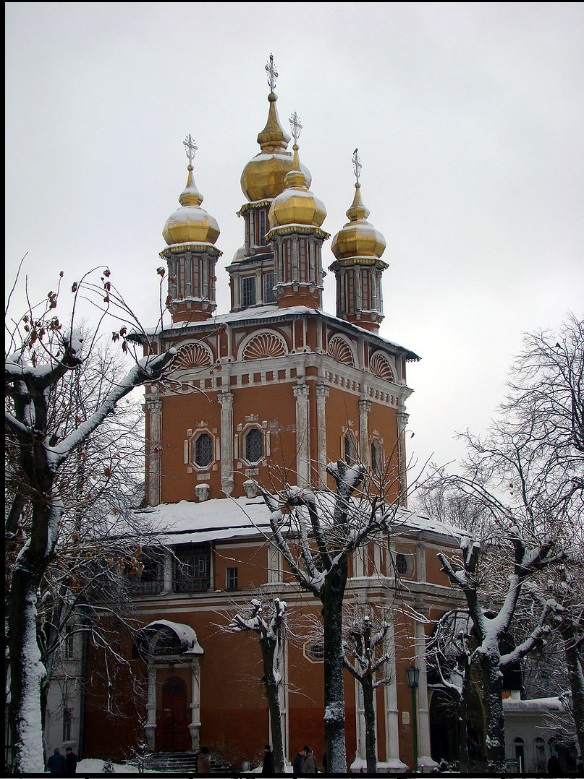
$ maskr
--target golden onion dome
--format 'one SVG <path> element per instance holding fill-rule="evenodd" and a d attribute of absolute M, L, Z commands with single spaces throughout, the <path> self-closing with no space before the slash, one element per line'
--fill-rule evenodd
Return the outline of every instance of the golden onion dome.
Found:
<path fill-rule="evenodd" d="M 385 236 L 366 220 L 370 213 L 363 203 L 358 180 L 355 185 L 355 195 L 351 206 L 346 213 L 349 220 L 334 237 L 331 246 L 331 251 L 337 259 L 357 257 L 369 257 L 379 259 L 386 248 Z"/>
<path fill-rule="evenodd" d="M 269 107 L 268 119 L 265 128 L 257 135 L 257 141 L 260 146 L 261 151 L 247 163 L 241 176 L 241 184 L 242 190 L 247 200 L 251 202 L 274 198 L 285 189 L 285 177 L 294 167 L 293 157 L 287 149 L 290 138 L 281 127 L 276 106 L 277 96 L 272 89 L 268 95 Z M 309 186 L 311 182 L 311 173 L 304 165 L 302 169 Z"/>
<path fill-rule="evenodd" d="M 297 144 L 293 144 L 294 162 L 293 168 L 285 177 L 285 189 L 273 201 L 269 211 L 268 218 L 271 230 L 278 227 L 294 224 L 320 227 L 326 217 L 327 213 L 324 204 L 309 191 L 305 175 L 299 162 Z"/>
<path fill-rule="evenodd" d="M 162 234 L 167 244 L 172 245 L 187 243 L 209 243 L 214 244 L 220 234 L 220 230 L 216 220 L 201 207 L 203 197 L 196 187 L 193 176 L 192 156 L 189 156 L 188 177 L 186 186 L 179 198 L 180 208 L 169 216 L 164 227 Z"/>

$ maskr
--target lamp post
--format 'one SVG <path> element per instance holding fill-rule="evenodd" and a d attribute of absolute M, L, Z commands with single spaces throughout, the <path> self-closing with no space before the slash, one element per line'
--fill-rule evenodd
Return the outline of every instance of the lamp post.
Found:
<path fill-rule="evenodd" d="M 410 666 L 406 671 L 407 682 L 412 692 L 412 713 L 413 735 L 413 772 L 417 774 L 418 770 L 417 716 L 416 693 L 419 683 L 420 670 L 414 666 Z"/>

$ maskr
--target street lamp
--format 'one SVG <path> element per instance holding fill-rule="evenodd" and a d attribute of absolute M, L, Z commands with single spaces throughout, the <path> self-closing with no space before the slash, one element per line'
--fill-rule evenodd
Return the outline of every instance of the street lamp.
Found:
<path fill-rule="evenodd" d="M 406 671 L 407 682 L 412 692 L 412 713 L 413 735 L 413 772 L 418 773 L 418 754 L 417 731 L 417 716 L 416 693 L 419 683 L 420 670 L 414 666 L 410 666 Z"/>

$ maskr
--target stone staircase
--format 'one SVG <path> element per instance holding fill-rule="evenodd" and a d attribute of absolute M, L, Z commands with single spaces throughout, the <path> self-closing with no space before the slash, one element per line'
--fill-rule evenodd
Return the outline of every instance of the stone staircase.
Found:
<path fill-rule="evenodd" d="M 174 774 L 182 774 L 190 776 L 197 774 L 197 753 L 193 751 L 179 751 L 175 752 L 158 752 L 150 754 L 146 761 L 145 768 L 163 773 Z M 223 762 L 210 753 L 211 770 L 212 774 L 229 774 L 231 768 L 229 764 Z"/>

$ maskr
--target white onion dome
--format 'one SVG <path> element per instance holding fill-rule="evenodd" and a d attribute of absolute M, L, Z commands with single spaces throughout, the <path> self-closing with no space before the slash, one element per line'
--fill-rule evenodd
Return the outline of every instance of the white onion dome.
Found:
<path fill-rule="evenodd" d="M 169 216 L 164 227 L 162 234 L 167 244 L 172 245 L 186 243 L 215 243 L 220 233 L 218 222 L 201 207 L 203 197 L 196 187 L 193 176 L 193 166 L 188 164 L 188 177 L 186 186 L 179 198 L 180 208 Z"/>
<path fill-rule="evenodd" d="M 265 127 L 256 138 L 261 150 L 254 158 L 247 163 L 241 175 L 241 188 L 248 201 L 252 202 L 275 198 L 286 188 L 285 180 L 287 173 L 293 169 L 294 165 L 293 157 L 287 149 L 290 138 L 281 127 L 276 107 L 277 95 L 271 90 L 268 96 L 269 106 L 268 120 Z M 311 182 L 311 173 L 304 165 L 302 169 L 309 187 Z"/>
<path fill-rule="evenodd" d="M 363 257 L 379 259 L 386 248 L 386 242 L 384 236 L 371 224 L 366 220 L 370 213 L 363 203 L 360 190 L 361 186 L 358 181 L 355 185 L 355 193 L 352 205 L 346 213 L 349 220 L 334 237 L 331 244 L 331 251 L 337 259 L 357 257 Z"/>
<path fill-rule="evenodd" d="M 268 215 L 270 229 L 291 224 L 304 225 L 320 228 L 327 214 L 325 206 L 308 188 L 309 184 L 299 162 L 298 153 L 298 146 L 294 143 L 294 164 L 292 170 L 285 177 L 285 189 L 273 201 Z"/>

